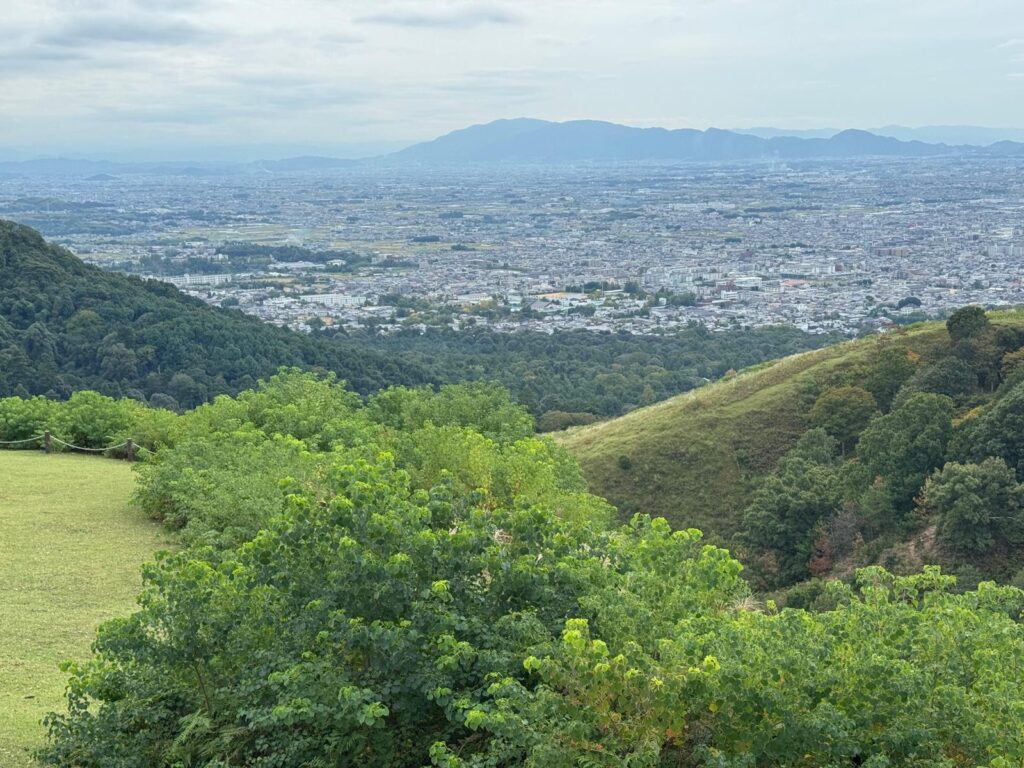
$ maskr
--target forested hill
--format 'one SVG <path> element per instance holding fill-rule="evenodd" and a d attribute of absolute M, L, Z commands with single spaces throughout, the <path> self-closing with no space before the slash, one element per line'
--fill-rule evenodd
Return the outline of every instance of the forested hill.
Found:
<path fill-rule="evenodd" d="M 35 230 L 0 219 L 0 395 L 39 394 L 62 397 L 81 389 L 93 389 L 110 395 L 152 399 L 157 405 L 191 407 L 214 395 L 247 389 L 282 366 L 318 367 L 336 372 L 356 390 L 365 393 L 388 385 L 423 383 L 427 376 L 414 365 L 401 365 L 383 355 L 336 340 L 321 339 L 267 325 L 235 311 L 210 307 L 167 284 L 109 273 L 85 264 L 66 250 L 47 243 Z"/>
<path fill-rule="evenodd" d="M 795 355 L 609 421 L 570 431 L 560 440 L 580 461 L 591 488 L 627 513 L 640 510 L 665 515 L 676 527 L 698 527 L 731 545 L 748 567 L 748 577 L 761 589 L 783 588 L 817 576 L 847 576 L 855 566 L 876 563 L 905 573 L 936 562 L 953 571 L 968 586 L 983 578 L 1024 583 L 1024 331 L 1024 311 L 986 312 L 971 306 L 954 313 L 946 323 L 923 323 L 883 335 Z"/>

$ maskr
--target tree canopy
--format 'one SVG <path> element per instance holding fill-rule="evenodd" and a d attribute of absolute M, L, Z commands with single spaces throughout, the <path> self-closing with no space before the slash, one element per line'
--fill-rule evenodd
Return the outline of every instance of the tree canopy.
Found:
<path fill-rule="evenodd" d="M 100 627 L 92 661 L 69 665 L 68 709 L 48 717 L 49 742 L 39 755 L 43 763 L 68 768 L 210 768 L 305 765 L 476 768 L 517 765 L 694 766 L 806 765 L 1007 766 L 1024 759 L 1019 719 L 1024 706 L 1023 591 L 989 584 L 961 595 L 937 568 L 899 578 L 878 567 L 861 570 L 853 583 L 828 583 L 826 612 L 783 609 L 754 600 L 739 562 L 692 530 L 672 531 L 665 521 L 638 515 L 619 525 L 604 502 L 586 493 L 576 463 L 549 441 L 524 435 L 529 416 L 495 388 L 394 389 L 364 403 L 334 380 L 291 369 L 239 395 L 150 422 L 155 452 L 142 462 L 139 499 L 144 509 L 185 533 L 182 548 L 146 566 L 138 611 Z M 815 429 L 786 458 L 780 489 L 801 496 L 806 477 L 838 468 L 835 439 Z M 117 410 L 119 402 L 90 395 L 51 408 L 90 423 L 89 408 Z M 807 525 L 792 503 L 778 521 Z M 148 422 L 136 412 L 132 428 Z"/>
<path fill-rule="evenodd" d="M 1023 591 L 987 584 L 967 594 L 952 594 L 953 579 L 934 569 L 899 578 L 877 567 L 861 571 L 852 585 L 834 581 L 824 590 L 831 609 L 821 612 L 761 606 L 752 596 L 739 562 L 692 530 L 672 531 L 665 521 L 638 515 L 624 525 L 615 523 L 606 504 L 584 492 L 578 466 L 550 442 L 525 435 L 528 414 L 495 388 L 394 389 L 364 403 L 332 379 L 286 370 L 254 389 L 154 423 L 156 452 L 142 463 L 139 498 L 145 510 L 186 532 L 184 547 L 146 566 L 138 611 L 100 627 L 92 661 L 69 665 L 68 709 L 50 716 L 43 763 L 68 768 L 117 768 L 323 765 L 470 768 L 519 765 L 681 766 L 819 765 L 1008 766 L 1024 759 L 1019 713 L 1024 707 Z M 836 441 L 819 429 L 807 435 L 785 462 L 786 493 L 804 494 L 802 478 L 837 468 Z M 118 402 L 90 396 L 81 402 L 116 410 Z M 795 532 L 810 520 L 786 515 Z"/>

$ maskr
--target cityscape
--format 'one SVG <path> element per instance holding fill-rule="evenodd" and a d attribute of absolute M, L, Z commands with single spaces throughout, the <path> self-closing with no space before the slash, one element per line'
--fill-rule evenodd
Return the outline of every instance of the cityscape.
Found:
<path fill-rule="evenodd" d="M 391 332 L 403 328 L 487 326 L 497 331 L 582 329 L 651 335 L 698 323 L 712 330 L 788 325 L 813 333 L 861 333 L 948 313 L 961 305 L 1008 306 L 1024 302 L 1024 159 L 941 157 L 715 164 L 585 164 L 570 166 L 397 167 L 373 163 L 296 172 L 183 172 L 173 175 L 9 176 L 0 187 L 0 215 L 28 223 L 94 265 L 169 282 L 211 304 L 235 308 L 275 324 L 305 331 L 327 327 Z"/>

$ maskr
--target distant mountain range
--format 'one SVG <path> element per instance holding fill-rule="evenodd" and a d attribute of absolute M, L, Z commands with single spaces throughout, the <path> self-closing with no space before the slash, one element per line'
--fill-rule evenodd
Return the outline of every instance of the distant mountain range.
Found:
<path fill-rule="evenodd" d="M 897 125 L 887 125 L 882 127 L 865 129 L 870 133 L 907 141 L 917 141 L 955 145 L 966 145 L 987 146 L 1001 141 L 1024 142 L 1024 128 L 999 128 L 959 125 L 945 125 L 925 126 L 913 128 Z M 786 136 L 805 138 L 829 138 L 841 132 L 841 129 L 833 128 L 807 129 L 785 129 L 773 127 L 735 128 L 735 132 L 758 136 L 765 139 Z"/>
<path fill-rule="evenodd" d="M 384 156 L 359 160 L 313 156 L 243 163 L 221 162 L 120 162 L 56 158 L 0 162 L 0 177 L 54 175 L 81 176 L 101 182 L 120 175 L 139 174 L 198 176 L 277 173 L 404 164 L 513 163 L 548 164 L 591 162 L 662 161 L 711 162 L 755 160 L 844 159 L 859 157 L 1004 156 L 1024 156 L 1024 130 L 974 128 L 967 126 L 938 126 L 914 129 L 891 126 L 872 132 L 853 129 L 788 130 L 772 128 L 756 128 L 736 130 L 640 128 L 593 120 L 554 122 L 520 117 L 471 126 Z M 942 143 L 939 138 L 954 139 L 954 143 Z"/>
<path fill-rule="evenodd" d="M 710 162 L 771 159 L 846 158 L 873 156 L 915 157 L 989 154 L 1024 156 L 1024 143 L 1000 142 L 989 147 L 927 143 L 916 140 L 904 140 L 860 130 L 844 130 L 828 137 L 764 136 L 712 128 L 704 131 L 692 129 L 637 128 L 606 122 L 585 120 L 562 122 L 552 122 L 530 119 L 498 120 L 452 132 L 435 140 L 415 145 L 388 156 L 390 161 L 428 163 L 565 163 L 595 161 L 679 161 Z"/>

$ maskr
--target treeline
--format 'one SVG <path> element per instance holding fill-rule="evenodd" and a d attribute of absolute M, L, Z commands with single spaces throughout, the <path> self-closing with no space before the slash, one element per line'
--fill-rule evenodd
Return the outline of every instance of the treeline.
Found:
<path fill-rule="evenodd" d="M 712 333 L 698 324 L 670 335 L 649 337 L 581 331 L 548 334 L 533 332 L 505 334 L 482 330 L 429 329 L 424 332 L 406 331 L 387 336 L 359 335 L 347 337 L 359 346 L 407 362 L 439 381 L 498 380 L 537 417 L 540 430 L 551 431 L 623 413 L 686 391 L 734 370 L 835 342 L 840 337 L 811 335 L 794 328 L 780 327 Z"/>
<path fill-rule="evenodd" d="M 896 337 L 880 340 L 867 362 L 840 366 L 807 391 L 809 430 L 755 491 L 739 538 L 755 584 L 762 589 L 777 588 L 873 562 L 907 573 L 927 562 L 940 562 L 959 575 L 962 586 L 990 578 L 1024 584 L 1024 384 L 1024 328 L 991 325 L 983 309 L 968 306 L 949 317 L 946 340 L 925 344 Z M 789 593 L 792 600 L 814 600 L 824 591 L 822 582 L 813 581 Z"/>
<path fill-rule="evenodd" d="M 186 414 L 163 413 L 155 454 L 141 463 L 138 501 L 148 513 L 181 531 L 183 547 L 146 566 L 138 611 L 100 627 L 92 661 L 69 665 L 68 710 L 47 718 L 49 741 L 39 756 L 43 763 L 68 768 L 120 768 L 303 765 L 480 768 L 498 766 L 791 766 L 844 765 L 1007 768 L 1024 760 L 1023 591 L 987 583 L 967 594 L 952 594 L 953 580 L 934 569 L 899 578 L 876 566 L 826 588 L 830 611 L 814 612 L 758 604 L 729 552 L 703 543 L 699 531 L 671 531 L 665 521 L 639 515 L 620 527 L 607 503 L 586 493 L 576 462 L 550 441 L 533 437 L 531 415 L 495 385 L 456 385 L 439 390 L 391 388 L 365 401 L 330 379 L 288 370 L 236 397 L 221 397 Z M 94 399 L 99 411 L 122 406 Z"/>
<path fill-rule="evenodd" d="M 44 446 L 37 438 L 48 432 L 60 440 L 78 447 L 95 451 L 121 445 L 131 439 L 138 447 L 151 452 L 174 441 L 179 415 L 166 409 L 151 407 L 132 399 L 116 399 L 88 390 L 74 393 L 66 402 L 39 396 L 25 399 L 18 397 L 0 398 L 0 448 L 27 450 L 36 450 Z M 59 452 L 64 447 L 56 442 L 49 447 Z M 111 451 L 110 455 L 125 456 L 126 450 Z"/>
<path fill-rule="evenodd" d="M 265 269 L 273 263 L 306 262 L 325 265 L 329 264 L 332 272 L 349 272 L 373 262 L 371 256 L 348 249 L 342 250 L 317 250 L 295 245 L 276 246 L 244 242 L 227 242 L 216 247 L 216 255 L 213 259 L 176 253 L 152 254 L 141 259 L 137 265 L 129 263 L 129 270 L 164 276 L 188 274 L 230 274 Z"/>

